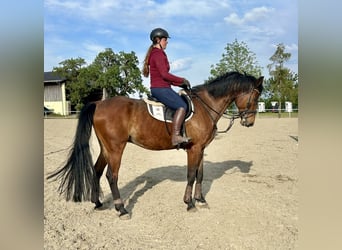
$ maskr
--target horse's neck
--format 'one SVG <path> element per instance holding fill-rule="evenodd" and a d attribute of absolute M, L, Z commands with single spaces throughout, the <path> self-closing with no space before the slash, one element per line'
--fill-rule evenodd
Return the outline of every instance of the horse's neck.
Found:
<path fill-rule="evenodd" d="M 211 96 L 206 92 L 202 93 L 199 96 L 205 104 L 203 105 L 207 106 L 206 109 L 212 118 L 217 122 L 221 117 L 228 106 L 233 102 L 233 98 L 227 96 L 220 98 L 216 98 L 216 99 Z"/>

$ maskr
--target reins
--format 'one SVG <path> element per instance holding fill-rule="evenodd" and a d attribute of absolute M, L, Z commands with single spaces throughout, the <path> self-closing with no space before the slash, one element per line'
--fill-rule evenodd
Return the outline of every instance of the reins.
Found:
<path fill-rule="evenodd" d="M 207 112 L 212 121 L 214 125 L 213 126 L 213 130 L 216 129 L 217 129 L 217 123 L 210 113 L 209 109 L 215 113 L 219 116 L 220 116 L 220 113 L 218 112 L 205 102 L 200 96 L 195 93 L 191 93 L 191 97 L 193 97 L 197 98 L 200 102 L 201 104 Z M 217 131 L 217 133 L 225 133 L 233 126 L 234 122 L 234 120 L 240 117 L 239 114 L 232 114 L 234 115 L 230 118 L 230 122 L 227 128 L 228 129 L 226 129 L 222 131 Z"/>
<path fill-rule="evenodd" d="M 230 118 L 229 117 L 230 121 L 227 128 L 226 129 L 221 131 L 217 131 L 217 133 L 226 133 L 230 130 L 234 123 L 234 120 L 240 118 L 240 115 L 238 114 L 232 114 Z"/>

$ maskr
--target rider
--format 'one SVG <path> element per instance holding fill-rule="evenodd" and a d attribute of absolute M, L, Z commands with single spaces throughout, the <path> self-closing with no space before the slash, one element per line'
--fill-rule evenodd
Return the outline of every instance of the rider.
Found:
<path fill-rule="evenodd" d="M 150 38 L 152 43 L 146 54 L 143 67 L 143 74 L 146 78 L 150 75 L 150 88 L 152 96 L 156 97 L 161 102 L 165 105 L 177 111 L 175 113 L 173 118 L 172 145 L 176 145 L 189 142 L 190 138 L 184 137 L 180 135 L 180 131 L 182 124 L 184 121 L 187 108 L 187 104 L 185 102 L 171 87 L 172 85 L 190 89 L 190 82 L 186 79 L 169 73 L 170 67 L 166 53 L 164 51 L 167 47 L 169 35 L 167 31 L 161 28 L 155 28 L 150 34 Z"/>

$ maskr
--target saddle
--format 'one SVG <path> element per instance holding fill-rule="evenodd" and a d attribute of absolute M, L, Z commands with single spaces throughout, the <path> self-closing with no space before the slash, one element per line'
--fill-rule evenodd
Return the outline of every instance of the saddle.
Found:
<path fill-rule="evenodd" d="M 155 97 L 149 95 L 148 97 L 144 99 L 145 103 L 146 103 L 149 114 L 154 118 L 160 121 L 171 123 L 175 112 L 176 111 L 166 106 L 162 103 L 158 101 Z M 188 110 L 185 116 L 185 122 L 191 119 L 192 116 L 194 112 L 194 107 L 191 99 L 188 94 L 184 90 L 180 90 L 178 93 L 184 100 L 187 104 L 188 108 L 187 110 Z"/>

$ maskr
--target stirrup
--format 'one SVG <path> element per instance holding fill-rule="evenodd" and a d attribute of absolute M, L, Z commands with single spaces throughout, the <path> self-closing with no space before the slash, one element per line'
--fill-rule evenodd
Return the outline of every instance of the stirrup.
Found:
<path fill-rule="evenodd" d="M 172 145 L 174 146 L 178 145 L 185 144 L 189 143 L 191 140 L 191 138 L 186 137 L 178 135 L 177 137 L 179 137 L 179 140 L 178 140 L 174 142 L 173 141 L 172 139 Z"/>

